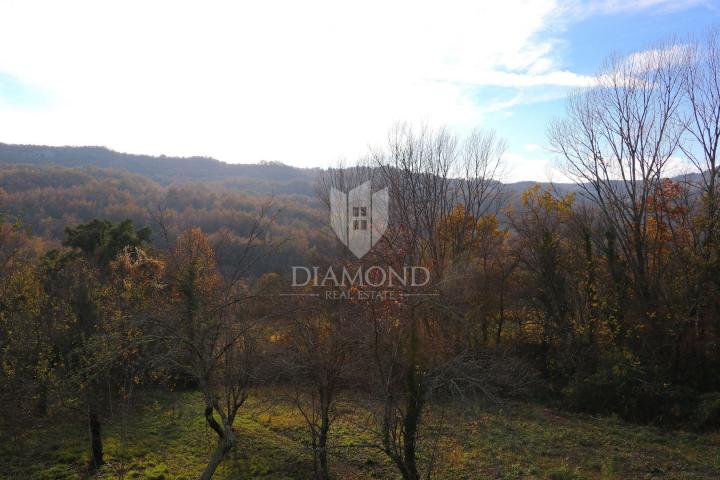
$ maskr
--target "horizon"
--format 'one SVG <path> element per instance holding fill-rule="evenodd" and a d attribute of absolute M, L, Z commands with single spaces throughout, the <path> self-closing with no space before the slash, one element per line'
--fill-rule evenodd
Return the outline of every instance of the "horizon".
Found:
<path fill-rule="evenodd" d="M 439 9 L 427 4 L 352 7 L 316 2 L 308 5 L 240 6 L 220 1 L 203 10 L 198 2 L 96 5 L 91 2 L 0 2 L 0 42 L 14 47 L 0 52 L 0 128 L 7 143 L 58 146 L 102 145 L 111 150 L 141 155 L 215 158 L 226 163 L 257 164 L 265 160 L 303 168 L 328 168 L 343 160 L 352 163 L 384 140 L 389 127 L 400 121 L 446 127 L 462 135 L 473 128 L 492 129 L 509 143 L 504 158 L 509 173 L 505 181 L 569 181 L 558 168 L 545 134 L 550 120 L 562 116 L 567 93 L 588 86 L 609 54 L 643 52 L 669 37 L 680 43 L 718 24 L 720 10 L 710 2 L 699 0 L 671 1 L 663 0 L 584 2 L 550 0 L 542 2 L 513 2 L 490 6 L 461 2 Z"/>
<path fill-rule="evenodd" d="M 357 165 L 302 166 L 297 166 L 277 161 L 262 160 L 254 163 L 247 163 L 243 162 L 231 163 L 213 157 L 201 155 L 185 156 L 177 156 L 161 154 L 155 155 L 139 152 L 123 152 L 101 145 L 51 145 L 29 144 L 16 144 L 0 141 L 0 146 L 39 148 L 53 148 L 102 149 L 115 154 L 133 156 L 145 156 L 155 159 L 184 160 L 205 160 L 217 162 L 229 166 L 277 166 L 308 171 L 326 172 L 331 169 L 338 169 L 342 170 L 353 168 Z M 580 182 L 566 178 L 561 181 L 556 181 L 552 179 L 524 180 L 516 180 L 499 177 L 494 180 L 503 185 L 515 185 L 524 183 L 546 185 L 571 186 L 582 186 L 588 182 Z M 699 174 L 696 172 L 684 171 L 682 172 L 672 172 L 661 177 L 670 179 L 689 178 Z M 127 172 L 145 176 L 144 174 L 126 168 Z M 458 176 L 451 176 L 450 179 L 458 179 Z M 64 168 L 82 168 L 78 166 Z M 94 167 L 98 169 L 107 167 Z"/>

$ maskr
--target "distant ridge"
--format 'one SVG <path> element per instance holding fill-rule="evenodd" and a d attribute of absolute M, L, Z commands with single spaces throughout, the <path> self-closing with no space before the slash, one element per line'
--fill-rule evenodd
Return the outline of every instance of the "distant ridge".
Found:
<path fill-rule="evenodd" d="M 300 168 L 277 162 L 264 162 L 257 164 L 231 164 L 209 157 L 198 156 L 188 157 L 155 156 L 123 153 L 99 146 L 53 146 L 10 144 L 0 143 L 0 165 L 54 166 L 69 168 L 100 168 L 120 170 L 141 175 L 164 186 L 187 183 L 207 183 L 217 186 L 245 191 L 254 194 L 277 194 L 315 196 L 315 181 L 322 168 Z M 549 182 L 520 181 L 503 183 L 508 194 L 517 194 L 536 184 L 546 187 L 550 186 Z M 576 192 L 582 190 L 578 184 L 553 182 L 553 187 L 558 193 Z M 697 180 L 699 173 L 670 177 L 676 180 Z"/>
<path fill-rule="evenodd" d="M 58 147 L 52 146 L 20 145 L 0 143 L 0 165 L 58 166 L 72 168 L 94 167 L 119 169 L 143 175 L 163 185 L 190 182 L 220 182 L 227 187 L 246 189 L 259 193 L 295 193 L 308 195 L 312 194 L 313 184 L 319 169 L 304 169 L 273 162 L 257 164 L 231 164 L 207 157 L 176 157 L 130 154 L 117 152 L 104 147 L 90 146 L 75 147 L 67 146 Z"/>
<path fill-rule="evenodd" d="M 229 188 L 245 189 L 257 193 L 279 193 L 313 195 L 315 180 L 321 168 L 299 168 L 276 162 L 265 162 L 258 164 L 231 164 L 209 157 L 196 156 L 192 157 L 176 157 L 121 153 L 104 147 L 94 146 L 49 146 L 10 144 L 0 143 L 0 165 L 16 165 L 57 166 L 69 168 L 83 168 L 90 167 L 119 169 L 143 175 L 163 185 L 191 182 L 218 182 Z M 506 184 L 511 191 L 521 191 L 536 183 L 544 182 L 522 181 Z M 574 190 L 575 186 L 571 184 L 559 184 L 563 190 Z"/>

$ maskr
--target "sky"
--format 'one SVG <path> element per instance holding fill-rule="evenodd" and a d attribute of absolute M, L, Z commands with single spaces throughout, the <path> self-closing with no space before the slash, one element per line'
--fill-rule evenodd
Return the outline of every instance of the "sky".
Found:
<path fill-rule="evenodd" d="M 194 1 L 0 0 L 0 142 L 51 145 L 100 145 L 124 152 L 179 156 L 209 156 L 231 163 L 281 162 L 300 167 L 325 167 L 354 161 L 385 141 L 389 129 L 398 122 L 448 127 L 460 135 L 474 128 L 494 129 L 508 143 L 505 181 L 562 179 L 553 153 L 548 149 L 546 133 L 550 120 L 562 116 L 567 92 L 587 86 L 608 54 L 642 51 L 671 36 L 682 39 L 720 25 L 720 2 L 707 0 L 612 0 L 390 1 Z"/>

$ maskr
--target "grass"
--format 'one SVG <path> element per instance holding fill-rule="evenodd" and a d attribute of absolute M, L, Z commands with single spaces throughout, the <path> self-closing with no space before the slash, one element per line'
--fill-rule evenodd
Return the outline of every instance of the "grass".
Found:
<path fill-rule="evenodd" d="M 447 433 L 431 451 L 440 453 L 434 479 L 538 479 L 561 480 L 598 479 L 720 479 L 720 433 L 704 434 L 665 430 L 628 424 L 614 418 L 601 418 L 557 412 L 537 405 L 512 403 L 493 408 L 476 406 L 446 409 L 442 429 Z M 97 475 L 98 479 L 164 480 L 195 479 L 202 470 L 215 442 L 214 433 L 205 426 L 199 397 L 192 392 L 172 395 L 160 394 L 143 399 L 143 405 L 133 416 L 107 423 L 103 433 L 107 463 Z M 288 403 L 276 402 L 268 407 L 267 398 L 277 396 L 266 393 L 251 399 L 236 422 L 238 445 L 216 474 L 216 479 L 310 479 L 312 475 L 311 455 L 307 447 L 306 426 Z M 0 441 L 0 478 L 24 480 L 75 479 L 86 477 L 88 459 L 86 432 L 81 419 L 69 417 Z M 351 446 L 366 442 L 370 437 L 359 426 L 363 417 L 357 412 L 348 412 L 333 426 L 331 467 L 337 479 L 368 478 L 397 478 L 394 469 L 378 451 Z M 431 420 L 439 419 L 438 412 L 432 412 Z"/>

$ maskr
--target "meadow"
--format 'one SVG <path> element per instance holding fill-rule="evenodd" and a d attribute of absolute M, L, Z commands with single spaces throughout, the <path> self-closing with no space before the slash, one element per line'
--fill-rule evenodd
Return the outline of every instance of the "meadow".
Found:
<path fill-rule="evenodd" d="M 616 418 L 570 414 L 540 405 L 517 402 L 505 402 L 493 405 L 449 407 L 445 410 L 441 451 L 434 471 L 437 479 L 549 479 L 554 480 L 609 479 L 715 479 L 720 473 L 720 432 L 702 434 L 630 424 Z M 130 409 L 130 415 L 118 414 L 104 431 L 107 462 L 97 474 L 98 479 L 176 480 L 197 478 L 215 444 L 214 434 L 204 423 L 201 398 L 194 391 L 172 396 L 156 392 L 143 400 L 144 408 Z M 280 393 L 266 389 L 251 397 L 234 425 L 239 443 L 215 474 L 218 479 L 264 479 L 281 480 L 313 478 L 311 449 L 308 444 L 307 427 L 289 400 Z M 88 464 L 87 432 L 69 415 L 5 438 L 0 447 L 0 478 L 38 480 L 87 478 Z M 339 479 L 393 479 L 399 476 L 381 453 L 362 446 L 365 439 L 359 411 L 349 411 L 340 414 L 331 434 L 330 470 Z"/>

